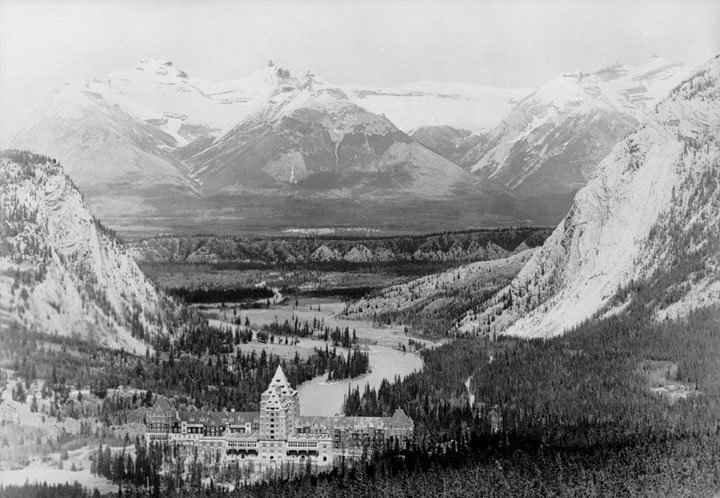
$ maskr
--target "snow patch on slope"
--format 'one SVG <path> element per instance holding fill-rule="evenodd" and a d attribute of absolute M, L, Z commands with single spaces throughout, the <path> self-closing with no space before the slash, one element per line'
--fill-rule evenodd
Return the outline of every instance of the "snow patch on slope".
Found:
<path fill-rule="evenodd" d="M 435 82 L 425 81 L 407 84 L 392 88 L 372 88 L 353 86 L 347 86 L 352 101 L 372 112 L 383 114 L 402 130 L 407 133 L 424 126 L 446 125 L 479 133 L 494 127 L 509 114 L 513 104 L 530 94 L 533 90 L 528 88 L 511 89 L 461 83 Z"/>

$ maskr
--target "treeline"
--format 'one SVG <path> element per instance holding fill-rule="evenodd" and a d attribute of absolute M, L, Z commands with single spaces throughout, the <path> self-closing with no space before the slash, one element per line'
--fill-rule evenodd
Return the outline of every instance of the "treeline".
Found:
<path fill-rule="evenodd" d="M 417 303 L 409 307 L 396 310 L 388 310 L 372 314 L 373 323 L 388 325 L 395 324 L 403 324 L 426 335 L 433 337 L 447 336 L 459 317 L 463 315 L 466 311 L 480 306 L 493 296 L 501 287 L 491 289 L 483 288 L 483 284 L 479 282 L 474 285 L 469 285 L 464 288 L 452 289 L 427 299 L 418 299 Z M 511 277 L 506 280 L 510 281 Z"/>
<path fill-rule="evenodd" d="M 402 407 L 415 421 L 420 435 L 443 436 L 465 426 L 484 435 L 501 420 L 500 427 L 516 436 L 529 437 L 556 445 L 581 446 L 600 444 L 617 444 L 643 437 L 714 432 L 719 428 L 720 395 L 720 311 L 714 307 L 694 312 L 685 320 L 655 323 L 644 306 L 638 305 L 625 315 L 585 323 L 560 338 L 528 341 L 503 337 L 497 341 L 461 339 L 437 349 L 424 351 L 425 369 L 392 383 L 385 382 L 378 388 L 352 392 L 345 407 L 348 415 L 389 415 L 397 407 Z M 667 361 L 677 364 L 677 378 L 668 380 L 686 387 L 689 396 L 670 403 L 666 397 L 650 392 L 647 381 L 638 371 L 644 360 Z M 478 402 L 470 409 L 465 383 L 470 378 L 470 391 Z"/>
<path fill-rule="evenodd" d="M 377 390 L 366 385 L 362 391 L 358 386 L 346 397 L 344 407 L 345 414 L 349 416 L 391 416 L 397 408 L 402 408 L 415 423 L 415 434 L 418 439 L 429 438 L 435 441 L 445 440 L 473 422 L 475 416 L 468 402 L 467 388 L 464 384 L 467 378 L 473 374 L 479 362 L 487 362 L 488 343 L 480 341 L 460 339 L 438 348 L 421 350 L 424 362 L 423 370 L 409 375 L 402 379 L 397 378 L 393 381 L 383 380 Z"/>
<path fill-rule="evenodd" d="M 242 486 L 239 472 L 232 481 L 235 489 L 230 491 L 210 479 L 207 487 L 201 482 L 208 474 L 196 454 L 189 463 L 189 473 L 184 472 L 183 459 L 169 446 L 150 448 L 157 462 L 150 469 L 168 468 L 162 475 L 156 472 L 148 476 L 151 496 L 178 497 L 182 496 L 233 497 L 262 497 L 313 496 L 322 497 L 353 496 L 361 498 L 390 497 L 480 496 L 551 496 L 564 497 L 589 496 L 631 496 L 635 497 L 682 496 L 714 496 L 720 484 L 720 435 L 698 435 L 660 440 L 645 440 L 621 447 L 605 446 L 581 449 L 554 448 L 539 441 L 503 435 L 469 437 L 461 433 L 444 445 L 419 441 L 405 448 L 392 442 L 378 445 L 372 459 L 361 462 L 341 462 L 338 467 L 320 474 L 304 471 L 278 474 L 255 484 Z M 146 482 L 139 482 L 136 462 L 117 453 L 111 459 L 116 469 L 105 476 L 122 482 L 136 493 L 144 493 Z"/>
<path fill-rule="evenodd" d="M 108 445 L 101 444 L 91 457 L 91 474 L 101 476 L 115 482 L 133 485 L 136 491 L 149 485 L 153 496 L 160 496 L 161 475 L 163 460 L 163 449 L 158 445 L 147 445 L 137 437 L 134 443 L 134 450 L 135 458 L 124 446 L 121 451 L 113 453 Z M 167 486 L 167 481 L 165 487 L 172 492 L 172 487 Z"/>
<path fill-rule="evenodd" d="M 314 337 L 327 342 L 332 341 L 333 345 L 349 348 L 358 342 L 356 330 L 348 327 L 341 329 L 338 325 L 334 329 L 324 325 L 324 320 L 318 320 L 314 317 L 311 325 L 307 320 L 301 324 L 297 316 L 292 324 L 286 319 L 281 325 L 278 321 L 263 325 L 257 336 L 259 342 L 267 342 L 269 338 L 272 343 L 276 336 L 282 336 L 286 338 L 287 345 L 287 338 L 297 338 Z M 241 319 L 236 319 L 234 323 L 241 324 Z M 250 325 L 246 318 L 246 326 Z"/>
<path fill-rule="evenodd" d="M 233 288 L 224 289 L 220 288 L 199 289 L 191 288 L 181 287 L 175 288 L 167 289 L 167 293 L 179 298 L 188 303 L 215 303 L 240 302 L 250 300 L 271 299 L 274 295 L 273 291 L 265 287 Z"/>
<path fill-rule="evenodd" d="M 319 474 L 301 473 L 290 479 L 271 479 L 249 486 L 239 486 L 231 492 L 215 484 L 202 489 L 196 467 L 192 466 L 187 482 L 174 471 L 162 477 L 160 488 L 155 495 L 151 479 L 151 495 L 171 498 L 188 496 L 188 488 L 195 491 L 190 496 L 205 496 L 210 498 L 285 497 L 289 496 L 318 497 L 352 496 L 360 498 L 390 497 L 483 496 L 552 496 L 572 498 L 579 496 L 688 497 L 714 496 L 720 486 L 719 437 L 699 435 L 662 441 L 643 441 L 621 448 L 598 448 L 593 451 L 553 450 L 534 441 L 502 440 L 498 437 L 479 438 L 440 448 L 417 445 L 404 450 L 388 448 L 366 463 L 354 465 L 348 463 L 328 472 Z M 12 498 L 37 497 L 83 498 L 95 496 L 78 485 L 27 485 L 21 486 L 0 486 L 0 496 Z"/>
<path fill-rule="evenodd" d="M 327 379 L 329 381 L 355 377 L 365 374 L 369 371 L 369 353 L 356 349 L 352 349 L 348 351 L 347 358 L 343 355 L 338 355 L 334 350 L 331 352 L 332 356 L 328 358 L 327 370 L 328 374 Z M 323 355 L 322 350 L 316 350 L 322 359 Z M 324 354 L 327 356 L 327 348 Z"/>
<path fill-rule="evenodd" d="M 299 296 L 322 298 L 330 298 L 335 297 L 344 300 L 355 300 L 382 289 L 382 287 L 359 286 L 357 287 L 331 287 L 302 291 L 298 291 L 295 289 L 286 289 L 288 294 L 291 294 Z"/>
<path fill-rule="evenodd" d="M 73 484 L 39 484 L 7 485 L 0 483 L 0 495 L 4 498 L 95 498 L 101 496 L 98 490 L 89 491 L 77 482 Z"/>
<path fill-rule="evenodd" d="M 596 448 L 576 451 L 547 448 L 537 441 L 495 437 L 469 439 L 462 436 L 452 443 L 441 447 L 419 444 L 405 450 L 391 449 L 366 462 L 352 466 L 342 466 L 330 472 L 317 475 L 300 475 L 290 480 L 274 479 L 230 492 L 216 489 L 207 496 L 216 497 L 354 496 L 361 498 L 388 497 L 486 496 L 495 497 L 525 496 L 530 497 L 625 496 L 642 497 L 713 496 L 720 485 L 718 449 L 720 438 L 715 435 L 660 441 L 641 441 L 634 445 L 620 448 Z"/>

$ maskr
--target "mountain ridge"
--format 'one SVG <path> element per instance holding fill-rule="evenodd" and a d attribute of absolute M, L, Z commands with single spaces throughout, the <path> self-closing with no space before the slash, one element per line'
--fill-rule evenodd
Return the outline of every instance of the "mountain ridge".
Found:
<path fill-rule="evenodd" d="M 24 151 L 5 151 L 0 154 L 0 194 L 2 245 L 0 252 L 0 321 L 4 327 L 17 327 L 91 340 L 105 346 L 143 353 L 153 340 L 169 340 L 175 319 L 176 306 L 146 279 L 136 264 L 115 241 L 106 234 L 106 230 L 89 211 L 78 190 L 54 159 Z"/>
<path fill-rule="evenodd" d="M 720 58 L 716 57 L 704 65 L 674 89 L 655 109 L 647 122 L 614 147 L 610 155 L 601 162 L 592 180 L 577 195 L 570 212 L 508 287 L 499 292 L 487 308 L 469 312 L 458 324 L 459 332 L 467 334 L 505 334 L 529 337 L 546 337 L 560 334 L 600 311 L 611 312 L 626 304 L 613 299 L 619 290 L 640 282 L 661 278 L 663 272 L 680 266 L 690 274 L 679 272 L 657 304 L 656 317 L 685 313 L 695 305 L 720 298 L 720 276 L 717 255 L 710 250 L 717 247 L 720 230 L 720 198 L 716 164 L 719 156 L 720 120 L 717 104 L 720 100 Z"/>
<path fill-rule="evenodd" d="M 690 73 L 690 68 L 654 56 L 640 65 L 615 65 L 590 73 L 567 71 L 555 77 L 535 92 L 519 102 L 504 121 L 486 135 L 487 139 L 468 151 L 461 161 L 483 179 L 500 183 L 520 196 L 535 196 L 550 192 L 570 192 L 583 187 L 593 173 L 595 165 L 609 153 L 612 146 L 646 120 L 654 104 Z"/>

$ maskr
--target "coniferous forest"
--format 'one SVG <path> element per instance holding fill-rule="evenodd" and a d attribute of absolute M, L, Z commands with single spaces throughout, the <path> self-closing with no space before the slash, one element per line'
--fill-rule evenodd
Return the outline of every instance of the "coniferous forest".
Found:
<path fill-rule="evenodd" d="M 371 460 L 344 464 L 328 473 L 279 474 L 273 479 L 229 491 L 211 481 L 209 489 L 192 480 L 184 483 L 171 475 L 157 473 L 165 458 L 174 461 L 171 448 L 150 448 L 147 458 L 139 451 L 141 462 L 115 457 L 104 463 L 101 450 L 96 458 L 103 474 L 125 484 L 147 478 L 151 495 L 166 496 L 403 496 L 711 496 L 720 486 L 720 308 L 699 308 L 683 320 L 649 321 L 647 304 L 640 299 L 621 315 L 587 322 L 563 336 L 549 340 L 490 339 L 459 339 L 433 350 L 424 350 L 424 370 L 382 385 L 378 390 L 366 388 L 351 392 L 344 403 L 347 415 L 389 415 L 400 406 L 416 423 L 415 439 L 407 448 L 390 442 L 377 448 Z M 228 379 L 215 378 L 213 356 L 205 355 L 200 363 L 195 354 L 208 330 L 197 336 L 189 334 L 184 342 L 185 356 L 165 353 L 144 359 L 116 356 L 116 372 L 143 371 L 144 386 L 171 395 L 187 389 L 187 400 L 212 407 L 228 402 L 251 408 L 256 396 L 230 390 L 211 396 L 185 383 L 188 377 L 173 365 L 183 364 L 202 380 L 197 385 L 220 385 Z M 242 377 L 249 367 L 258 371 L 258 389 L 264 387 L 280 359 L 272 356 L 238 356 L 231 363 Z M 305 361 L 283 363 L 294 386 L 329 363 L 333 357 L 329 350 Z M 50 371 L 36 374 L 67 380 L 74 367 L 52 359 L 48 356 Z M 21 489 L 7 489 L 8 496 L 24 496 Z M 680 386 L 677 396 L 662 387 Z M 152 378 L 163 379 L 164 388 Z M 26 364 L 19 359 L 19 372 Z"/>

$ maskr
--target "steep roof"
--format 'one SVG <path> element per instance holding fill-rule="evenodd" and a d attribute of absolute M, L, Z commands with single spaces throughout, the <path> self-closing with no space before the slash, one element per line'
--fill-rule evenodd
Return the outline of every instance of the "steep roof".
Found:
<path fill-rule="evenodd" d="M 296 395 L 296 391 L 292 388 L 281 366 L 278 367 L 265 393 L 275 393 L 279 395 L 286 396 L 292 396 Z"/>
<path fill-rule="evenodd" d="M 397 408 L 393 414 L 392 418 L 392 422 L 395 423 L 400 423 L 404 424 L 407 423 L 412 423 L 412 421 L 406 414 L 402 408 Z"/>
<path fill-rule="evenodd" d="M 150 411 L 155 413 L 172 411 L 173 409 L 170 403 L 164 398 L 159 398 L 154 404 Z"/>
<path fill-rule="evenodd" d="M 279 387 L 290 386 L 289 382 L 281 366 L 279 365 L 270 383 L 270 387 L 275 387 L 273 388 Z"/>

